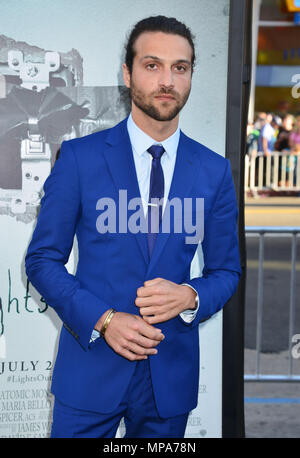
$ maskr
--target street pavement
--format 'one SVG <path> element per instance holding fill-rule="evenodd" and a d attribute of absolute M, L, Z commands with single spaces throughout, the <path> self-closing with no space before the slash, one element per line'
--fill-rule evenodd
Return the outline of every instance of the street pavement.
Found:
<path fill-rule="evenodd" d="M 290 358 L 289 343 L 289 308 L 290 294 L 291 248 L 290 238 L 285 235 L 273 237 L 265 237 L 264 283 L 262 333 L 262 352 L 260 358 L 260 371 L 265 374 L 288 374 L 291 359 L 293 366 L 293 374 L 300 375 L 300 358 Z M 245 420 L 246 438 L 300 438 L 300 382 L 283 383 L 279 382 L 245 382 Z M 245 199 L 245 226 L 279 226 L 300 227 L 300 197 L 260 197 Z M 249 375 L 254 374 L 257 366 L 256 338 L 257 298 L 258 242 L 257 237 L 247 236 L 247 276 L 245 318 L 245 361 L 244 372 Z M 295 303 L 294 334 L 300 334 L 300 242 L 298 238 L 297 248 L 295 290 Z"/>
<path fill-rule="evenodd" d="M 248 226 L 300 226 L 300 197 L 286 197 L 283 196 L 279 197 L 269 197 L 245 198 L 245 225 Z"/>

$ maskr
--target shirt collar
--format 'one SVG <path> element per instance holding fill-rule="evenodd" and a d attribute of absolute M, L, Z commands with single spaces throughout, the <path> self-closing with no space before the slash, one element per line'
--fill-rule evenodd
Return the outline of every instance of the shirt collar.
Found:
<path fill-rule="evenodd" d="M 169 158 L 175 157 L 177 151 L 179 140 L 180 135 L 180 131 L 179 126 L 173 134 L 162 142 L 158 142 L 149 136 L 136 125 L 132 118 L 132 115 L 130 114 L 127 121 L 127 127 L 132 147 L 137 154 L 141 156 L 142 154 L 146 152 L 148 148 L 154 144 L 161 144 L 164 148 Z"/>

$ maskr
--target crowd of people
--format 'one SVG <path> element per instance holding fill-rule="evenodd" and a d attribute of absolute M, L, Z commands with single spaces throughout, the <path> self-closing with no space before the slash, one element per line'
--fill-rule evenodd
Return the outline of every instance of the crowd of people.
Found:
<path fill-rule="evenodd" d="M 247 145 L 246 152 L 251 159 L 260 156 L 264 156 L 263 167 L 263 187 L 268 188 L 266 177 L 266 171 L 267 157 L 272 155 L 276 152 L 281 154 L 278 161 L 278 181 L 277 185 L 281 188 L 295 186 L 298 181 L 297 176 L 298 164 L 300 153 L 300 114 L 295 116 L 289 113 L 281 117 L 272 113 L 259 112 L 254 123 L 247 126 Z M 255 183 L 258 184 L 258 172 L 256 164 L 255 167 Z M 289 156 L 289 159 L 284 163 L 282 156 Z M 271 174 L 273 174 L 273 161 L 271 164 Z"/>
<path fill-rule="evenodd" d="M 251 157 L 258 154 L 266 156 L 270 155 L 275 151 L 285 153 L 292 155 L 300 155 L 300 114 L 295 116 L 291 114 L 287 114 L 282 118 L 279 116 L 271 113 L 259 112 L 253 124 L 249 123 L 247 129 L 247 153 Z"/>

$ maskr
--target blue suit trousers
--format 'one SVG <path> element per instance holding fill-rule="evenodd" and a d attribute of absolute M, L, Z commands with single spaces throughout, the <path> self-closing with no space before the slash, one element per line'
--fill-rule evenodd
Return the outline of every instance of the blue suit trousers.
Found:
<path fill-rule="evenodd" d="M 149 360 L 137 361 L 135 370 L 125 395 L 117 408 L 109 414 L 80 410 L 64 405 L 61 401 L 56 398 L 53 413 L 53 422 L 51 436 L 53 438 L 111 438 L 115 437 L 121 419 L 124 417 L 126 431 L 125 438 L 183 438 L 188 418 L 188 413 L 170 418 L 163 418 L 159 417 L 155 403 L 149 367 Z"/>

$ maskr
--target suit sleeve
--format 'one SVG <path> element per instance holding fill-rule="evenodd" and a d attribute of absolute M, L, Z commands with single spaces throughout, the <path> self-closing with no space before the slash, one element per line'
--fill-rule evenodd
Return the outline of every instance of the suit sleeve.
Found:
<path fill-rule="evenodd" d="M 237 216 L 238 212 L 235 191 L 231 173 L 230 164 L 226 159 L 226 165 L 224 174 L 213 205 L 204 222 L 204 236 L 202 244 L 204 266 L 202 276 L 184 281 L 197 291 L 199 298 L 199 308 L 196 316 L 190 326 L 195 326 L 207 319 L 221 309 L 234 293 L 237 287 L 241 273 L 237 229 Z"/>
<path fill-rule="evenodd" d="M 37 223 L 25 259 L 25 266 L 28 279 L 43 297 L 48 304 L 53 307 L 66 327 L 83 347 L 87 351 L 93 328 L 100 316 L 110 307 L 86 289 L 82 287 L 76 276 L 69 274 L 65 267 L 72 249 L 76 227 L 81 215 L 81 201 L 80 186 L 77 163 L 70 142 L 63 142 L 61 148 L 60 155 L 44 185 L 44 195 L 41 201 L 41 206 Z"/>

